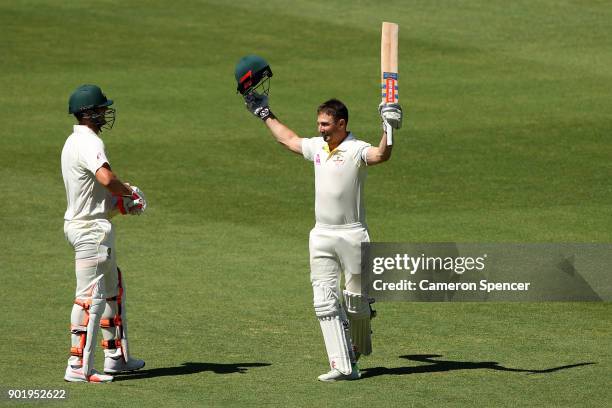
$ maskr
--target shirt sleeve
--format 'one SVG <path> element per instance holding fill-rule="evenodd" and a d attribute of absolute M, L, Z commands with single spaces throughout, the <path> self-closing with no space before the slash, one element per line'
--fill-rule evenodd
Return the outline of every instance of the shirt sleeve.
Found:
<path fill-rule="evenodd" d="M 316 138 L 303 138 L 302 141 L 302 152 L 303 156 L 306 160 L 313 161 L 314 161 L 314 156 L 316 148 Z"/>
<path fill-rule="evenodd" d="M 367 160 L 367 155 L 368 151 L 371 146 L 372 145 L 366 142 L 360 141 L 358 142 L 357 142 L 355 158 L 359 165 L 364 164 L 368 165 Z"/>
<path fill-rule="evenodd" d="M 91 173 L 95 175 L 96 171 L 106 163 L 110 164 L 106 156 L 105 151 L 104 143 L 100 138 L 96 137 L 89 140 L 83 145 L 80 153 L 81 159 L 86 169 L 92 172 Z"/>

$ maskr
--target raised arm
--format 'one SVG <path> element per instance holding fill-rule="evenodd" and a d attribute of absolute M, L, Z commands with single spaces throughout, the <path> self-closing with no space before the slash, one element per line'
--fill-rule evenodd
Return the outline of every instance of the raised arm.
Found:
<path fill-rule="evenodd" d="M 385 132 L 383 132 L 379 145 L 370 147 L 367 151 L 366 156 L 368 166 L 376 165 L 384 162 L 390 159 L 393 145 L 387 146 L 387 136 Z"/>
<path fill-rule="evenodd" d="M 268 105 L 268 97 L 265 95 L 261 95 L 253 92 L 245 96 L 245 103 L 248 110 L 256 116 L 262 119 L 276 140 L 286 148 L 291 151 L 297 154 L 302 154 L 302 138 L 298 136 L 295 132 L 286 126 L 277 119 L 271 111 Z"/>
<path fill-rule="evenodd" d="M 300 137 L 293 131 L 283 124 L 277 119 L 270 117 L 264 121 L 264 122 L 275 138 L 282 145 L 289 150 L 297 154 L 302 154 L 302 138 Z"/>
<path fill-rule="evenodd" d="M 387 140 L 387 135 L 384 129 L 387 129 L 387 125 L 395 130 L 401 128 L 403 114 L 400 104 L 381 104 L 379 107 L 379 112 L 383 122 L 383 132 L 380 143 L 377 147 L 370 147 L 367 152 L 366 157 L 368 166 L 374 165 L 382 163 L 390 159 L 392 150 L 392 145 L 388 145 Z"/>

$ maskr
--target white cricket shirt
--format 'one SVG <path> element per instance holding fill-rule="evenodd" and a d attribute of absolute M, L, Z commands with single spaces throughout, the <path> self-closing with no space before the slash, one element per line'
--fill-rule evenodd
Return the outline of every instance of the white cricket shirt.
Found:
<path fill-rule="evenodd" d="M 75 125 L 73 133 L 68 137 L 64 145 L 61 156 L 61 165 L 67 200 L 67 209 L 64 216 L 65 221 L 100 219 L 108 219 L 110 214 L 112 194 L 96 180 L 95 173 L 104 163 L 108 163 L 103 142 L 88 126 Z"/>
<path fill-rule="evenodd" d="M 306 138 L 302 140 L 302 152 L 305 159 L 313 161 L 315 172 L 315 217 L 317 223 L 329 225 L 342 225 L 360 223 L 365 225 L 365 211 L 363 199 L 364 183 L 367 175 L 366 156 L 370 144 L 356 139 L 351 132 L 337 148 L 330 152 L 327 144 L 322 137 Z"/>

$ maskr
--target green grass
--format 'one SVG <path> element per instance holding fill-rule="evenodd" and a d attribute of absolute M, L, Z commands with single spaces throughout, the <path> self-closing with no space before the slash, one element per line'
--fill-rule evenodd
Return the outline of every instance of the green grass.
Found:
<path fill-rule="evenodd" d="M 611 303 L 438 304 L 434 303 L 380 303 L 374 326 L 375 353 L 360 364 L 368 376 L 360 382 L 330 385 L 314 381 L 326 368 L 326 359 L 312 306 L 308 272 L 307 234 L 313 223 L 313 185 L 311 164 L 277 146 L 262 125 L 247 112 L 234 92 L 233 66 L 242 55 L 256 52 L 269 60 L 274 71 L 270 103 L 277 116 L 305 137 L 315 135 L 315 107 L 330 96 L 344 100 L 351 110 L 351 129 L 364 140 L 377 144 L 379 132 L 377 113 L 380 21 L 400 23 L 400 97 L 406 113 L 405 127 L 397 134 L 393 160 L 370 171 L 366 193 L 369 223 L 374 241 L 425 242 L 612 242 L 611 160 L 612 12 L 604 1 L 535 1 L 387 2 L 293 1 L 269 0 L 263 3 L 214 1 L 80 2 L 26 1 L 0 3 L 0 119 L 2 136 L 0 182 L 3 198 L 0 267 L 3 318 L 0 327 L 0 387 L 69 389 L 69 406 L 96 404 L 183 406 L 605 406 L 610 403 L 611 345 Z M 151 205 L 146 217 L 116 219 L 119 263 L 127 276 L 132 350 L 148 362 L 145 371 L 104 387 L 62 382 L 69 343 L 68 326 L 74 287 L 72 252 L 63 237 L 64 192 L 59 164 L 60 150 L 73 122 L 66 109 L 70 91 L 86 82 L 98 83 L 117 104 L 117 127 L 104 136 L 110 162 L 120 177 L 143 188 Z M 427 355 L 439 355 L 437 364 L 422 360 Z"/>

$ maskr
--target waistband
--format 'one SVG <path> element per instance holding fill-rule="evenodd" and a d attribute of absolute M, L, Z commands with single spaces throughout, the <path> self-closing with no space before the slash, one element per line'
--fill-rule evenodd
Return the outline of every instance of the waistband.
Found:
<path fill-rule="evenodd" d="M 82 226 L 90 225 L 101 222 L 106 223 L 112 224 L 109 219 L 103 218 L 94 218 L 90 219 L 84 219 L 68 220 L 64 220 L 64 228 L 71 226 L 79 227 Z"/>
<path fill-rule="evenodd" d="M 346 224 L 333 225 L 316 222 L 315 224 L 315 228 L 319 228 L 336 230 L 355 229 L 367 229 L 367 225 L 363 223 L 359 222 L 354 223 Z"/>

